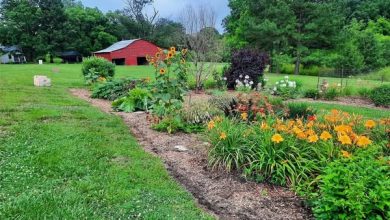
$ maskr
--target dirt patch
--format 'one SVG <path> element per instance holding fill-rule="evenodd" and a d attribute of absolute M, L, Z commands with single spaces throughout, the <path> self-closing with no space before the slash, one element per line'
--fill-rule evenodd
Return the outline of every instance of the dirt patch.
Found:
<path fill-rule="evenodd" d="M 359 97 L 341 97 L 336 100 L 332 101 L 322 100 L 315 100 L 308 98 L 303 98 L 291 100 L 288 100 L 288 102 L 300 102 L 319 103 L 337 104 L 339 105 L 354 106 L 363 107 L 381 110 L 389 110 L 390 108 L 382 107 L 375 106 L 375 105 L 372 101 L 368 99 L 364 99 Z"/>
<path fill-rule="evenodd" d="M 173 177 L 177 179 L 196 199 L 201 208 L 221 219 L 313 219 L 310 213 L 303 205 L 303 201 L 291 192 L 284 188 L 250 182 L 244 180 L 237 175 L 229 174 L 221 172 L 214 172 L 208 169 L 207 164 L 206 148 L 208 144 L 201 140 L 196 135 L 190 134 L 177 134 L 171 135 L 164 133 L 160 133 L 150 129 L 150 125 L 146 119 L 146 114 L 142 112 L 134 113 L 123 113 L 113 112 L 109 101 L 93 99 L 90 98 L 90 94 L 87 90 L 73 89 L 70 93 L 90 103 L 105 112 L 121 116 L 141 145 L 147 151 L 161 158 L 165 163 L 167 169 Z M 189 150 L 179 152 L 174 147 L 179 145 L 184 146 Z"/>

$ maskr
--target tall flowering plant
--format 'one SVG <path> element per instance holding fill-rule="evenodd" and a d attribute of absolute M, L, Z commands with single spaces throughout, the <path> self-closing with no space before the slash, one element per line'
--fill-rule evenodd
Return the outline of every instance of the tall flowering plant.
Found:
<path fill-rule="evenodd" d="M 152 86 L 151 92 L 155 100 L 152 107 L 155 114 L 160 117 L 173 112 L 176 110 L 181 108 L 185 94 L 188 89 L 187 78 L 189 66 L 186 61 L 187 49 L 177 51 L 175 47 L 172 47 L 168 50 L 164 50 L 160 49 L 153 57 L 147 57 L 149 64 L 153 66 L 155 70 L 155 80 Z"/>

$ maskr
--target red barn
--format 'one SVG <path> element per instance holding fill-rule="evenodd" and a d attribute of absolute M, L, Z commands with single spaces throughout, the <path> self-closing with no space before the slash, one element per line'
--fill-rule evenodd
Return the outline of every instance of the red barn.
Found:
<path fill-rule="evenodd" d="M 158 51 L 158 47 L 152 43 L 141 39 L 135 39 L 133 40 L 126 40 L 118 42 L 103 50 L 98 51 L 93 53 L 95 56 L 102 57 L 118 65 L 147 65 L 146 55 L 154 56 Z"/>

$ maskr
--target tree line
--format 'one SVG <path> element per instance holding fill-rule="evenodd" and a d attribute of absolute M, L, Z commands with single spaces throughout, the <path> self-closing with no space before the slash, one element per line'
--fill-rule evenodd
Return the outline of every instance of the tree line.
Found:
<path fill-rule="evenodd" d="M 93 52 L 104 48 L 119 40 L 139 38 L 145 39 L 153 42 L 161 47 L 167 48 L 183 41 L 185 34 L 185 30 L 182 24 L 166 18 L 159 18 L 157 10 L 148 14 L 144 13 L 145 7 L 149 6 L 154 2 L 151 0 L 127 0 L 125 9 L 104 13 L 96 8 L 85 7 L 80 1 L 70 0 L 0 0 L 0 44 L 5 45 L 19 45 L 23 50 L 30 62 L 45 55 L 49 54 L 52 60 L 56 53 L 68 50 L 74 50 L 80 52 L 83 56 L 88 56 Z"/>
<path fill-rule="evenodd" d="M 233 49 L 249 47 L 265 51 L 270 55 L 273 71 L 278 72 L 287 64 L 294 64 L 294 73 L 298 74 L 302 67 L 309 68 L 314 66 L 331 67 L 341 70 L 347 70 L 351 73 L 358 73 L 364 71 L 368 71 L 390 65 L 390 0 L 274 0 L 229 0 L 229 5 L 232 13 L 223 21 L 227 32 L 227 43 Z"/>

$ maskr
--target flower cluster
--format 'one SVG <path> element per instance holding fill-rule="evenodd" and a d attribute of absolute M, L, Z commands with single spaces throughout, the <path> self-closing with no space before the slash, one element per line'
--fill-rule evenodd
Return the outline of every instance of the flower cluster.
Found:
<path fill-rule="evenodd" d="M 288 76 L 285 76 L 285 78 L 283 80 L 277 81 L 271 91 L 271 94 L 281 96 L 286 99 L 293 98 L 297 95 L 298 90 L 298 86 L 296 81 L 291 81 Z"/>
<path fill-rule="evenodd" d="M 236 90 L 239 91 L 243 92 L 247 92 L 251 91 L 254 84 L 253 80 L 247 75 L 243 76 L 244 75 L 239 75 L 239 79 L 236 79 L 235 84 L 236 82 Z"/>

